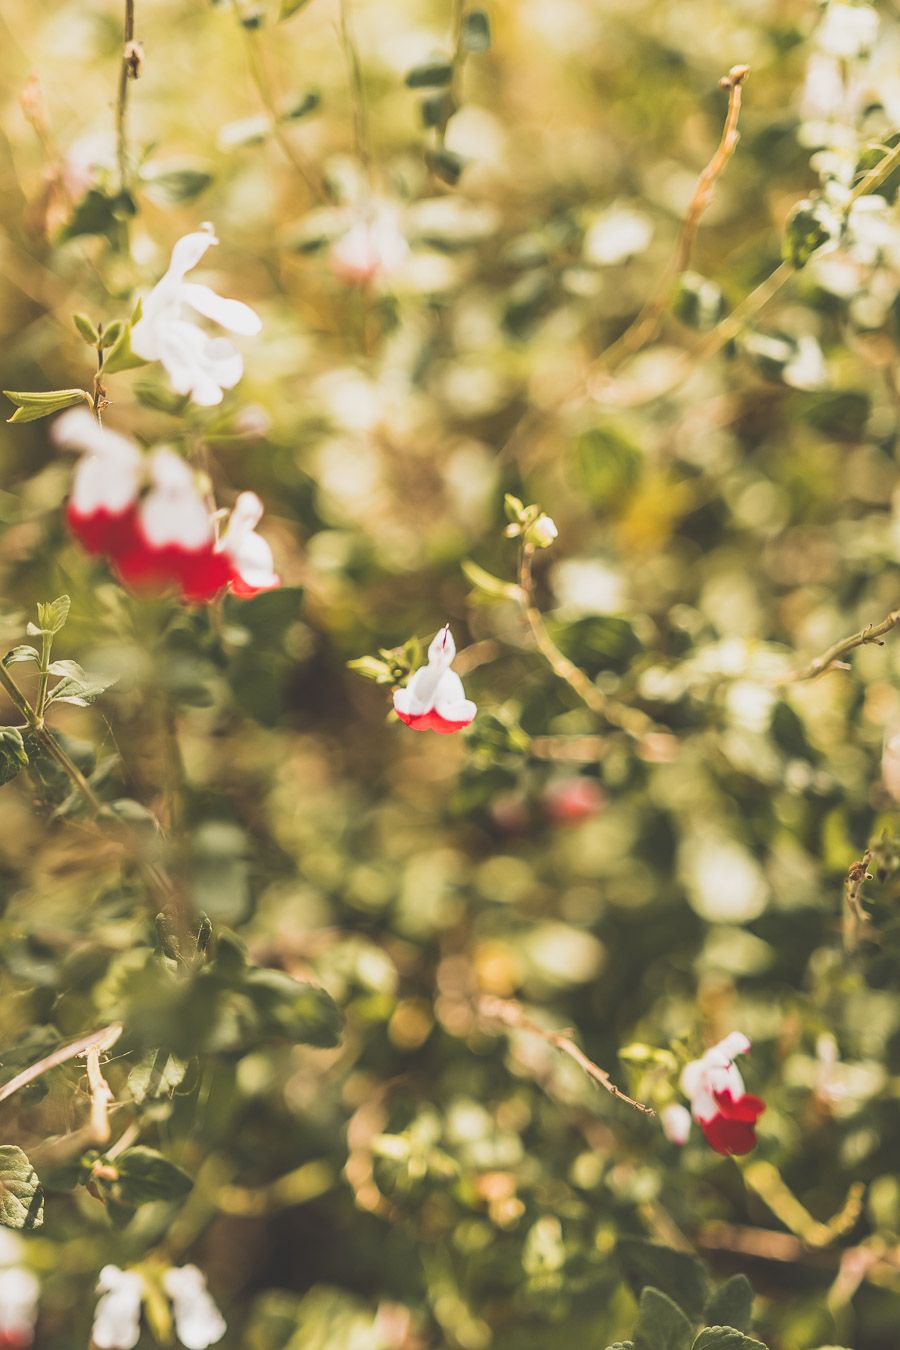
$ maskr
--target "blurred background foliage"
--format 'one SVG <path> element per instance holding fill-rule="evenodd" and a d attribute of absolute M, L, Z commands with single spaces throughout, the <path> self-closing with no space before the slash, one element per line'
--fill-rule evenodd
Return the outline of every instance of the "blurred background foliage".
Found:
<path fill-rule="evenodd" d="M 780 264 L 783 223 L 797 200 L 875 160 L 897 125 L 898 15 L 886 2 L 872 55 L 838 62 L 842 92 L 830 100 L 814 0 L 507 0 L 490 5 L 491 50 L 475 32 L 449 86 L 459 106 L 446 123 L 445 78 L 409 73 L 452 57 L 454 12 L 431 0 L 356 0 L 350 20 L 360 82 L 329 0 L 294 5 L 136 0 L 144 67 L 129 92 L 127 182 L 118 180 L 114 120 L 124 6 L 111 0 L 7 0 L 2 7 L 0 313 L 4 389 L 89 387 L 93 367 L 71 313 L 111 323 L 162 273 L 174 239 L 210 218 L 222 242 L 206 272 L 264 317 L 240 386 L 214 411 L 185 409 L 152 367 L 109 378 L 110 426 L 203 454 L 220 500 L 258 491 L 286 588 L 209 613 L 133 599 L 65 534 L 61 512 L 72 470 L 39 421 L 0 434 L 0 589 L 5 647 L 19 643 L 35 603 L 67 591 L 73 608 L 54 652 L 117 681 L 90 711 L 63 708 L 55 720 L 73 757 L 121 817 L 104 831 L 61 805 L 69 790 L 49 769 L 4 787 L 0 823 L 0 1054 L 4 1079 L 64 1040 L 118 1017 L 126 1028 L 109 1061 L 114 1136 L 127 1127 L 193 1178 L 190 1195 L 129 1206 L 75 1185 L 87 1097 L 83 1069 L 68 1065 L 3 1105 L 3 1139 L 26 1149 L 46 1185 L 45 1223 L 25 1249 L 44 1283 L 37 1344 L 55 1350 L 87 1345 L 97 1270 L 107 1261 L 196 1260 L 230 1323 L 224 1344 L 260 1350 L 523 1350 L 602 1345 L 631 1333 L 637 1309 L 614 1248 L 623 1234 L 699 1251 L 718 1279 L 743 1271 L 756 1288 L 755 1331 L 774 1350 L 894 1350 L 900 1318 L 900 1040 L 896 760 L 882 750 L 900 725 L 899 644 L 867 645 L 814 682 L 787 678 L 831 644 L 897 607 L 897 234 L 889 215 L 808 263 L 724 349 L 698 358 L 705 333 Z M 754 1040 L 747 1085 L 768 1100 L 757 1154 L 740 1169 L 695 1137 L 679 1152 L 651 1119 L 602 1093 L 539 1037 L 480 1018 L 478 996 L 517 1000 L 547 1028 L 567 1028 L 629 1093 L 661 1101 L 666 1071 L 628 1046 L 700 1048 L 738 1026 Z M 349 661 L 451 621 L 478 719 L 461 737 L 417 736 L 387 717 L 386 691 L 346 670 Z M 537 595 L 553 638 L 606 695 L 644 709 L 656 731 L 638 741 L 608 726 L 542 663 L 516 600 L 472 590 L 463 561 L 514 582 L 517 546 L 502 537 L 504 492 L 542 503 L 560 538 L 536 559 Z M 739 146 L 718 186 L 662 334 L 620 370 L 597 362 L 657 288 L 726 111 L 720 76 L 749 63 Z M 367 287 L 349 285 L 333 264 L 332 241 L 369 191 L 383 197 L 410 246 L 400 268 Z M 843 878 L 870 844 L 876 851 L 864 892 L 874 931 L 856 945 L 842 941 Z M 168 937 L 146 868 L 167 865 L 188 901 Z M 841 1213 L 854 1182 L 866 1189 L 838 1232 L 812 1236 L 789 1193 L 821 1224 Z M 182 957 L 204 911 L 214 928 L 210 963 Z"/>

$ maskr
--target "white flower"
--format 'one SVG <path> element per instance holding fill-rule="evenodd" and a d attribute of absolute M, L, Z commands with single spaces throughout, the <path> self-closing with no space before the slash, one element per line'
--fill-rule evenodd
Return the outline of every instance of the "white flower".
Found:
<path fill-rule="evenodd" d="M 176 1333 L 179 1339 L 188 1350 L 203 1350 L 219 1341 L 226 1331 L 226 1323 L 207 1290 L 205 1277 L 196 1265 L 187 1265 L 180 1268 L 169 1268 L 163 1276 L 163 1285 L 172 1302 Z"/>
<path fill-rule="evenodd" d="M 141 1306 L 145 1283 L 141 1275 L 133 1271 L 124 1271 L 111 1263 L 101 1270 L 97 1286 L 99 1297 L 96 1308 L 92 1332 L 92 1343 L 100 1350 L 133 1350 L 140 1337 Z"/>
<path fill-rule="evenodd" d="M 252 595 L 259 591 L 274 589 L 280 585 L 280 578 L 274 569 L 274 561 L 270 545 L 254 529 L 263 515 L 263 504 L 253 492 L 243 492 L 238 497 L 218 547 L 228 558 L 236 574 L 231 586 L 236 595 Z"/>
<path fill-rule="evenodd" d="M 671 1102 L 660 1111 L 660 1121 L 664 1134 L 669 1141 L 680 1146 L 684 1145 L 689 1137 L 691 1126 L 691 1114 L 682 1104 Z"/>
<path fill-rule="evenodd" d="M 871 6 L 837 2 L 829 4 L 822 22 L 815 35 L 815 41 L 819 48 L 833 56 L 847 60 L 855 59 L 872 49 L 879 24 L 878 12 Z"/>
<path fill-rule="evenodd" d="M 475 703 L 466 698 L 460 677 L 449 668 L 457 652 L 448 624 L 433 639 L 428 650 L 428 664 L 415 672 L 406 687 L 395 691 L 393 697 L 394 708 L 404 722 L 416 730 L 433 730 L 443 734 L 460 730 L 474 719 L 477 710 Z"/>
<path fill-rule="evenodd" d="M 140 525 L 145 542 L 153 549 L 175 546 L 186 551 L 196 551 L 211 543 L 213 536 L 212 521 L 206 505 L 198 490 L 192 470 L 178 454 L 165 447 L 160 447 L 150 456 L 149 465 L 152 487 L 139 508 Z"/>
<path fill-rule="evenodd" d="M 130 507 L 138 497 L 143 471 L 143 456 L 137 445 L 127 437 L 100 425 L 94 416 L 84 406 L 65 411 L 53 424 L 51 437 L 60 448 L 82 451 L 82 458 L 76 466 L 69 508 L 81 517 L 90 517 L 101 511 L 117 516 Z"/>
<path fill-rule="evenodd" d="M 209 287 L 185 281 L 185 274 L 195 267 L 210 246 L 218 242 L 210 227 L 184 236 L 175 245 L 168 270 L 143 302 L 141 317 L 132 329 L 131 346 L 135 354 L 147 360 L 161 360 L 176 393 L 190 396 L 199 406 L 214 406 L 221 402 L 224 389 L 231 389 L 243 374 L 243 360 L 237 349 L 227 339 L 211 337 L 183 313 L 187 307 L 233 332 L 249 336 L 257 334 L 261 328 L 259 317 L 250 307 L 238 301 L 222 298 Z"/>
<path fill-rule="evenodd" d="M 396 209 L 386 202 L 372 201 L 351 219 L 349 227 L 333 245 L 330 254 L 332 269 L 342 280 L 356 284 L 367 284 L 379 279 L 389 279 L 397 274 L 405 263 L 409 254 L 409 244 L 401 229 Z"/>
<path fill-rule="evenodd" d="M 654 233 L 652 223 L 645 215 L 626 206 L 613 205 L 593 221 L 587 230 L 584 240 L 584 254 L 587 261 L 602 266 L 617 265 L 646 250 Z"/>
<path fill-rule="evenodd" d="M 0 1236 L 11 1238 L 11 1242 L 0 1242 L 0 1298 L 0 1346 L 19 1347 L 29 1346 L 33 1343 L 40 1286 L 37 1276 L 26 1267 L 19 1264 L 24 1246 L 16 1236 L 3 1231 Z"/>

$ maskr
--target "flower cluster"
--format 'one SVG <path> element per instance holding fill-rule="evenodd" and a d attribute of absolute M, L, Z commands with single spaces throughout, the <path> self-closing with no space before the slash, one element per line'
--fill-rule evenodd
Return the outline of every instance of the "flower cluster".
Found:
<path fill-rule="evenodd" d="M 140 1338 L 141 1309 L 146 1290 L 145 1277 L 137 1270 L 123 1270 L 111 1263 L 101 1270 L 97 1286 L 98 1298 L 92 1330 L 92 1343 L 99 1350 L 133 1350 Z M 205 1276 L 195 1265 L 167 1269 L 162 1276 L 162 1286 L 171 1303 L 176 1336 L 187 1350 L 203 1350 L 219 1341 L 226 1331 L 225 1321 L 207 1290 Z"/>
<path fill-rule="evenodd" d="M 61 447 L 81 452 L 67 509 L 68 525 L 88 552 L 107 557 L 122 580 L 137 589 L 155 591 L 176 590 L 186 602 L 208 602 L 228 588 L 245 598 L 280 585 L 269 545 L 254 529 L 262 517 L 263 506 L 254 493 L 241 493 L 220 537 L 216 534 L 216 514 L 209 506 L 189 465 L 171 449 L 162 446 L 146 456 L 132 440 L 99 424 L 84 407 L 66 411 L 53 426 L 54 441 Z"/>
<path fill-rule="evenodd" d="M 14 1234 L 0 1228 L 0 1346 L 12 1350 L 21 1350 L 33 1344 L 40 1287 L 36 1275 L 23 1264 L 24 1243 Z"/>
<path fill-rule="evenodd" d="M 699 1124 L 709 1144 L 722 1155 L 745 1155 L 756 1146 L 755 1123 L 766 1107 L 762 1099 L 746 1092 L 742 1076 L 733 1061 L 735 1057 L 750 1051 L 751 1043 L 743 1033 L 734 1032 L 706 1051 L 700 1059 L 688 1063 L 682 1071 L 680 1083 L 683 1092 L 690 1099 L 690 1112 L 681 1104 L 671 1103 L 661 1112 L 661 1124 L 668 1139 L 680 1145 L 685 1143 L 690 1132 L 691 1118 Z"/>
<path fill-rule="evenodd" d="M 394 708 L 401 720 L 413 729 L 420 731 L 431 730 L 441 734 L 449 734 L 460 730 L 471 723 L 476 713 L 476 704 L 466 698 L 461 679 L 450 667 L 456 654 L 456 647 L 448 625 L 444 626 L 432 641 L 428 650 L 428 664 L 414 672 L 406 687 L 395 690 L 393 697 Z"/>

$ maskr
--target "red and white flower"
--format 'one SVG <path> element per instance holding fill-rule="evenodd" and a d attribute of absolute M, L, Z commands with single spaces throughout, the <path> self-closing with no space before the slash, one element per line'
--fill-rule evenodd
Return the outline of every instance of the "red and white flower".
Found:
<path fill-rule="evenodd" d="M 22 1263 L 24 1244 L 16 1234 L 0 1229 L 0 1346 L 12 1350 L 23 1350 L 33 1344 L 40 1288 L 37 1276 Z"/>
<path fill-rule="evenodd" d="M 101 426 L 87 408 L 68 409 L 54 424 L 51 436 L 59 447 L 83 452 L 74 473 L 72 490 L 67 507 L 67 523 L 85 549 L 91 554 L 110 554 L 126 545 L 132 534 L 135 509 L 143 478 L 143 456 L 137 445 L 127 437 Z"/>
<path fill-rule="evenodd" d="M 365 204 L 353 216 L 347 229 L 333 244 L 330 251 L 331 268 L 337 277 L 350 284 L 364 286 L 383 280 L 389 280 L 399 272 L 406 262 L 410 251 L 408 242 L 400 227 L 398 212 L 387 202 L 376 200 Z"/>
<path fill-rule="evenodd" d="M 237 334 L 251 337 L 259 333 L 262 323 L 254 310 L 242 302 L 221 297 L 209 287 L 185 281 L 186 274 L 196 266 L 211 245 L 218 243 L 211 226 L 206 225 L 199 231 L 186 235 L 175 244 L 167 272 L 143 301 L 141 316 L 131 332 L 131 347 L 135 354 L 149 361 L 161 360 L 176 393 L 189 396 L 198 406 L 214 406 L 222 401 L 223 391 L 237 384 L 243 373 L 243 358 L 235 346 L 226 339 L 209 335 L 185 314 L 188 309 Z"/>
<path fill-rule="evenodd" d="M 707 1140 L 716 1151 L 724 1155 L 745 1155 L 756 1146 L 755 1123 L 766 1107 L 762 1099 L 746 1092 L 742 1076 L 734 1061 L 735 1057 L 750 1051 L 751 1043 L 743 1033 L 733 1032 L 711 1048 L 699 1059 L 688 1063 L 682 1071 L 680 1086 L 690 1101 L 692 1118 L 699 1124 Z"/>
<path fill-rule="evenodd" d="M 282 581 L 274 569 L 274 561 L 270 545 L 255 531 L 264 510 L 261 500 L 253 492 L 244 492 L 238 496 L 217 549 L 229 566 L 229 578 L 232 590 L 235 595 L 245 598 L 279 587 Z"/>
<path fill-rule="evenodd" d="M 413 729 L 421 731 L 432 730 L 441 734 L 449 734 L 460 730 L 472 722 L 477 712 L 475 703 L 466 699 L 461 678 L 449 668 L 457 652 L 448 624 L 433 639 L 428 650 L 428 664 L 415 672 L 405 687 L 394 691 L 393 699 L 394 708 L 401 720 Z"/>

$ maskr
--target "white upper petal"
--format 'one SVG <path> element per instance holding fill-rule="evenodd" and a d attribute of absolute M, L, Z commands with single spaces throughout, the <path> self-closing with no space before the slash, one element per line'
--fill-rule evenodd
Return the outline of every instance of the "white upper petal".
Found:
<path fill-rule="evenodd" d="M 219 1341 L 226 1331 L 226 1322 L 208 1292 L 204 1275 L 196 1266 L 189 1265 L 179 1268 L 172 1268 L 166 1271 L 163 1277 L 164 1287 L 172 1301 L 175 1327 L 178 1338 L 188 1350 L 203 1350 Z"/>
<path fill-rule="evenodd" d="M 154 487 L 142 502 L 139 510 L 141 526 L 148 543 L 157 548 L 173 545 L 189 550 L 197 550 L 213 540 L 213 527 L 206 504 L 197 489 L 192 472 L 187 464 L 171 450 L 160 448 L 151 455 L 150 468 Z"/>
<path fill-rule="evenodd" d="M 190 233 L 177 241 L 173 249 L 166 276 L 172 279 L 183 280 L 186 273 L 194 268 L 212 245 L 219 243 L 211 227 Z"/>
<path fill-rule="evenodd" d="M 80 515 L 90 515 L 102 509 L 113 514 L 120 514 L 133 504 L 138 497 L 143 471 L 142 458 L 138 453 L 136 459 L 113 459 L 97 455 L 87 455 L 80 460 L 75 470 L 70 504 Z"/>
<path fill-rule="evenodd" d="M 180 288 L 181 298 L 199 313 L 233 332 L 247 336 L 253 336 L 261 331 L 262 324 L 260 318 L 251 307 L 238 300 L 224 298 L 205 285 L 184 282 Z"/>
<path fill-rule="evenodd" d="M 92 1332 L 92 1341 L 99 1350 L 133 1350 L 140 1337 L 140 1325 L 141 1303 L 144 1285 L 142 1277 L 135 1272 L 121 1270 L 110 1264 L 101 1271 L 97 1287 L 100 1297 L 97 1303 Z"/>
<path fill-rule="evenodd" d="M 61 448 L 79 450 L 89 454 L 124 459 L 140 459 L 140 452 L 134 442 L 127 437 L 99 423 L 86 407 L 75 407 L 68 410 L 55 420 L 51 429 L 51 436 L 55 444 Z"/>
<path fill-rule="evenodd" d="M 415 672 L 404 689 L 395 691 L 393 705 L 407 716 L 421 716 L 433 709 L 450 721 L 471 721 L 476 712 L 476 704 L 466 699 L 460 677 L 448 668 L 455 656 L 456 648 L 448 625 L 433 638 L 428 650 L 428 664 Z"/>

